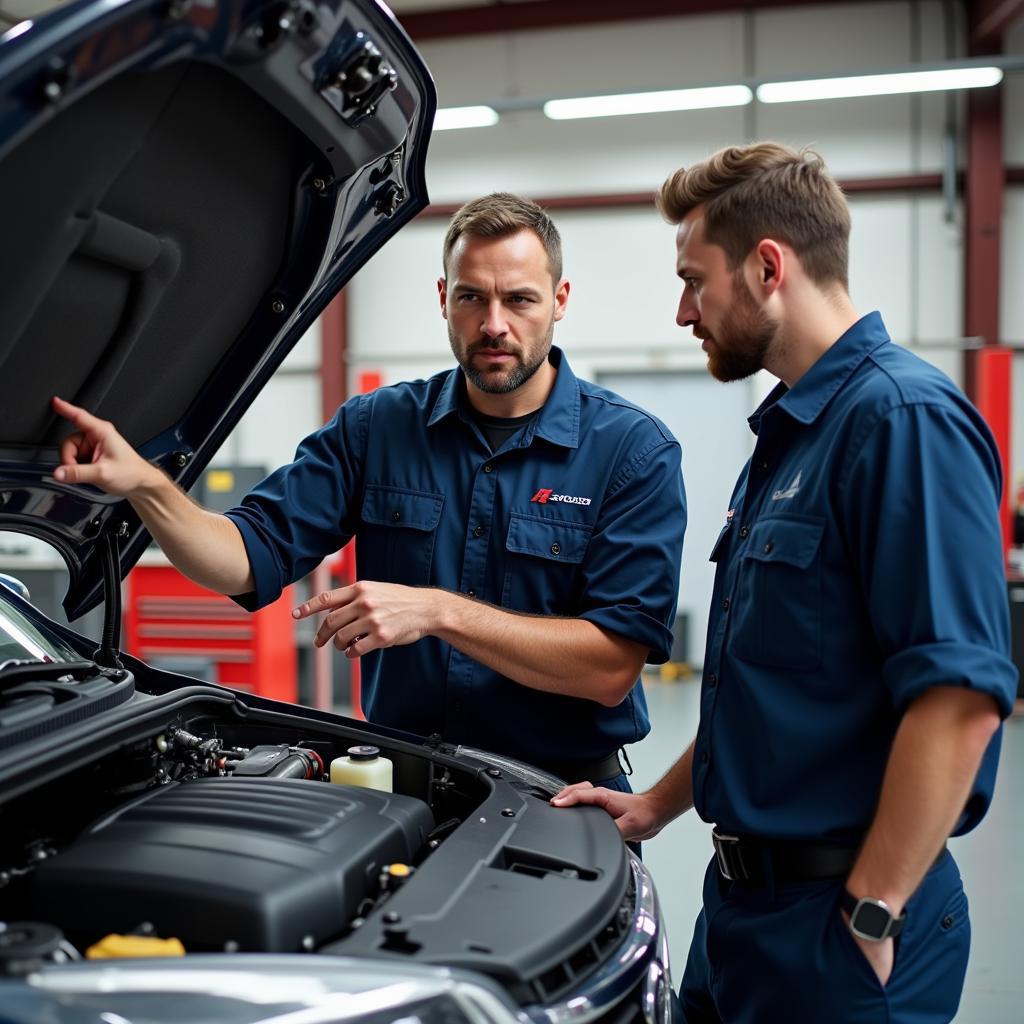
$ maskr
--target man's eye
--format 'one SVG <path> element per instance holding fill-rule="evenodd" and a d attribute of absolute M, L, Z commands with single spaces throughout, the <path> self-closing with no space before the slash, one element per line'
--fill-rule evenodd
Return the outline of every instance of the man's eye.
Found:
<path fill-rule="evenodd" d="M 521 295 L 513 295 L 509 296 L 507 301 L 513 304 L 524 304 L 530 301 L 528 297 Z"/>
<path fill-rule="evenodd" d="M 478 298 L 478 296 L 471 294 L 462 294 L 457 297 L 457 301 L 461 303 L 466 303 L 475 302 Z"/>

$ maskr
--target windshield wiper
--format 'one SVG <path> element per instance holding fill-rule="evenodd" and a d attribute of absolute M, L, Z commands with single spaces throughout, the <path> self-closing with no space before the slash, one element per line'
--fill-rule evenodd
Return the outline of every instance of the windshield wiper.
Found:
<path fill-rule="evenodd" d="M 34 659 L 8 659 L 0 663 L 0 684 L 5 686 L 26 680 L 76 681 L 101 675 L 101 669 L 92 661 L 59 662 Z"/>

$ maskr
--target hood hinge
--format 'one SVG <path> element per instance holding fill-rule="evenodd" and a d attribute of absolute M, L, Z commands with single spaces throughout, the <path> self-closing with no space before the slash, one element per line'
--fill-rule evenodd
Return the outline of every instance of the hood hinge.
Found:
<path fill-rule="evenodd" d="M 104 608 L 104 620 L 100 647 L 93 656 L 96 663 L 107 668 L 124 669 L 119 657 L 122 610 L 120 568 L 119 537 L 127 534 L 127 524 L 120 523 L 103 532 L 100 542 L 100 552 L 103 574 Z"/>

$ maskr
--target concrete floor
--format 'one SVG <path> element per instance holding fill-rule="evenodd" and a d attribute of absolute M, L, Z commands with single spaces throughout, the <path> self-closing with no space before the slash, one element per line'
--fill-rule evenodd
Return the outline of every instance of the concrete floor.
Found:
<path fill-rule="evenodd" d="M 978 830 L 950 844 L 960 866 L 971 907 L 973 938 L 966 984 L 956 1024 L 1020 1024 L 1024 1016 L 1024 864 L 1024 717 L 1006 723 L 1002 755 L 993 805 Z M 693 924 L 700 907 L 700 886 L 711 851 L 710 828 L 691 813 L 673 822 L 659 837 L 644 844 L 644 859 L 653 874 L 667 922 L 674 979 L 677 986 L 685 962 Z M 642 790 L 656 781 L 692 739 L 697 724 L 699 684 L 695 681 L 665 683 L 653 679 L 645 684 L 653 726 L 648 739 L 628 750 L 634 767 L 633 788 Z"/>

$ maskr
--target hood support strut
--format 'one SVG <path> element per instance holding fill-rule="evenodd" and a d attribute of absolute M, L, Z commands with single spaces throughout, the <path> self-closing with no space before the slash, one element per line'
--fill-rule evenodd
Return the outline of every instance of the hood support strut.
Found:
<path fill-rule="evenodd" d="M 119 657 L 122 611 L 120 568 L 120 558 L 118 538 L 123 527 L 119 524 L 112 529 L 105 530 L 101 538 L 99 553 L 102 562 L 104 599 L 104 621 L 100 647 L 96 651 L 93 656 L 96 663 L 104 667 L 122 669 L 123 665 Z"/>

